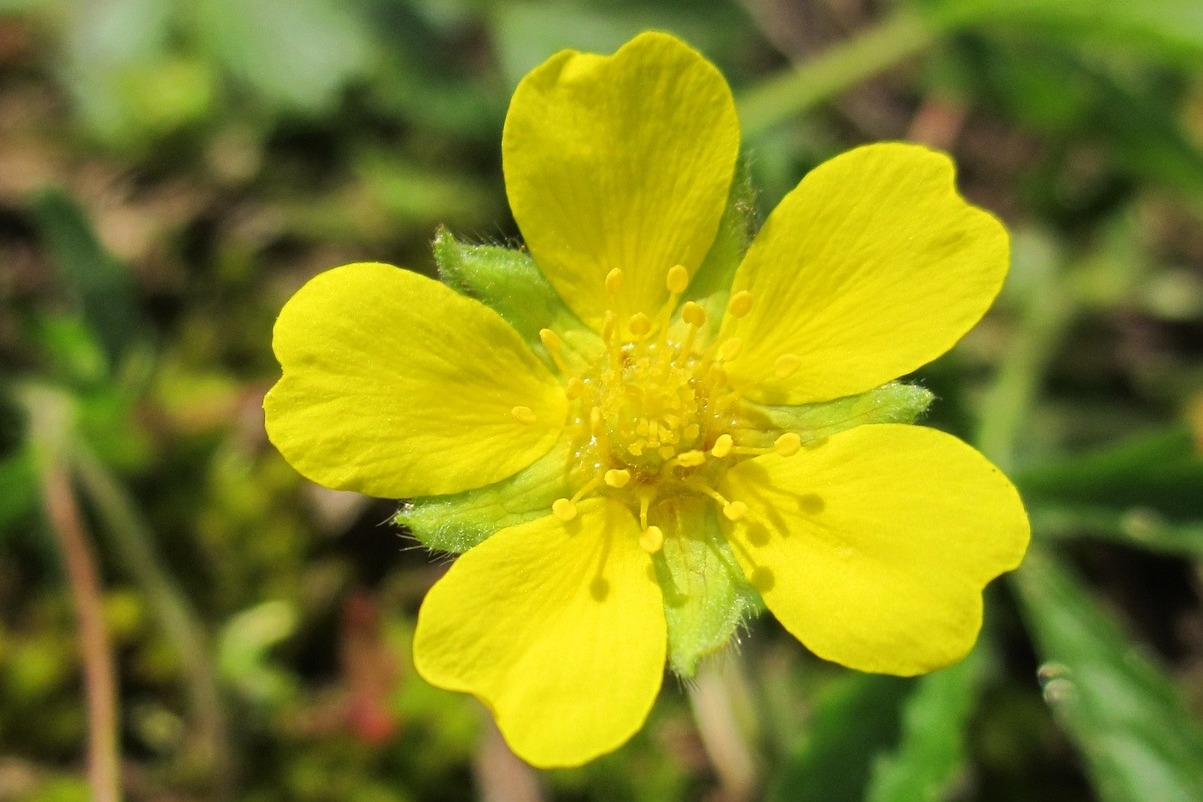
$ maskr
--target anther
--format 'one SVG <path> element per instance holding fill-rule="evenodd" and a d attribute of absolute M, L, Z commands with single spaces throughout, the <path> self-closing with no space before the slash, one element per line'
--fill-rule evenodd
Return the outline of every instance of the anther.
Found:
<path fill-rule="evenodd" d="M 552 503 L 552 512 L 555 517 L 563 522 L 568 522 L 574 519 L 577 513 L 576 505 L 567 498 L 560 498 Z"/>
<path fill-rule="evenodd" d="M 537 418 L 534 412 L 530 407 L 524 406 L 514 406 L 511 411 L 511 415 L 519 422 L 525 424 L 531 424 L 536 422 Z"/>
<path fill-rule="evenodd" d="M 666 284 L 669 291 L 675 295 L 679 295 L 685 291 L 689 281 L 689 275 L 687 269 L 681 265 L 676 265 L 668 271 Z"/>
<path fill-rule="evenodd" d="M 664 540 L 664 534 L 660 527 L 652 525 L 646 528 L 641 534 L 639 538 L 639 545 L 646 551 L 653 554 L 660 551 L 663 546 Z"/>
<path fill-rule="evenodd" d="M 544 328 L 539 331 L 539 337 L 541 342 L 548 351 L 557 368 L 564 373 L 568 372 L 567 367 L 561 355 L 562 347 L 562 340 L 552 329 Z"/>
<path fill-rule="evenodd" d="M 728 304 L 727 311 L 732 317 L 741 318 L 747 315 L 750 311 L 753 305 L 753 297 L 751 293 L 746 290 L 741 290 L 730 297 Z"/>
<path fill-rule="evenodd" d="M 546 328 L 542 328 L 539 332 L 539 337 L 541 342 L 547 350 L 553 353 L 560 353 L 562 342 L 556 333 L 550 329 Z"/>
<path fill-rule="evenodd" d="M 605 287 L 608 293 L 612 295 L 617 295 L 622 292 L 624 284 L 624 276 L 623 271 L 619 268 L 613 268 L 607 274 L 605 278 Z"/>
<path fill-rule="evenodd" d="M 704 326 L 706 322 L 706 313 L 704 307 L 694 301 L 689 301 L 684 304 L 682 308 L 682 318 L 687 325 L 696 328 L 700 328 Z"/>
<path fill-rule="evenodd" d="M 608 469 L 604 475 L 604 483 L 610 487 L 617 489 L 621 488 L 627 485 L 631 479 L 631 475 L 629 471 L 624 469 Z"/>
<path fill-rule="evenodd" d="M 795 373 L 799 368 L 801 364 L 801 360 L 796 355 L 790 354 L 783 354 L 776 359 L 774 366 L 775 375 L 779 378 L 787 378 Z"/>
<path fill-rule="evenodd" d="M 723 515 L 732 522 L 739 521 L 747 515 L 748 509 L 746 504 L 740 501 L 734 501 L 726 504 L 723 508 Z"/>
<path fill-rule="evenodd" d="M 743 344 L 742 338 L 732 337 L 721 343 L 718 349 L 717 356 L 720 361 L 730 361 L 735 359 L 742 350 Z"/>
<path fill-rule="evenodd" d="M 640 312 L 632 315 L 628 321 L 628 328 L 634 336 L 641 338 L 650 333 L 652 325 L 650 317 L 644 313 Z"/>
<path fill-rule="evenodd" d="M 798 453 L 801 447 L 801 438 L 796 432 L 788 432 L 778 437 L 774 444 L 773 451 L 778 455 L 782 457 L 789 457 Z"/>
<path fill-rule="evenodd" d="M 704 452 L 697 450 L 690 450 L 677 455 L 676 463 L 684 467 L 696 467 L 704 464 L 706 458 Z"/>
<path fill-rule="evenodd" d="M 711 450 L 711 454 L 718 459 L 724 458 L 730 454 L 734 446 L 733 437 L 729 434 L 722 434 L 716 440 Z"/>

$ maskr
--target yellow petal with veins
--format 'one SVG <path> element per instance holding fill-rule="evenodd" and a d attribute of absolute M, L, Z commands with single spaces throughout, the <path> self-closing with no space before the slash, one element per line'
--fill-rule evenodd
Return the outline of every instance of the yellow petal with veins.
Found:
<path fill-rule="evenodd" d="M 1000 288 L 1009 266 L 1008 233 L 996 218 L 966 202 L 955 190 L 953 163 L 946 155 L 916 145 L 889 143 L 860 147 L 832 159 L 811 171 L 771 214 L 734 276 L 733 298 L 747 291 L 753 302 L 742 317 L 727 315 L 720 336 L 740 338 L 743 350 L 726 366 L 731 379 L 743 387 L 748 397 L 761 403 L 796 404 L 824 401 L 867 391 L 914 370 L 945 352 L 982 317 Z"/>
<path fill-rule="evenodd" d="M 475 694 L 493 713 L 503 735 L 516 755 L 539 767 L 575 766 L 620 746 L 641 727 L 659 691 L 666 653 L 666 626 L 661 592 L 654 579 L 651 556 L 639 546 L 640 532 L 630 512 L 615 502 L 594 498 L 579 503 L 579 514 L 568 524 L 550 516 L 500 531 L 459 558 L 428 594 L 420 610 L 414 646 L 415 666 L 424 679 L 442 688 Z"/>
<path fill-rule="evenodd" d="M 528 74 L 515 90 L 503 132 L 503 161 L 507 192 L 514 217 L 535 260 L 571 309 L 595 330 L 600 330 L 614 291 L 622 320 L 636 313 L 654 314 L 668 297 L 667 276 L 678 264 L 692 277 L 715 237 L 726 204 L 739 146 L 738 123 L 730 90 L 715 67 L 678 39 L 662 33 L 643 33 L 609 57 L 564 50 Z"/>
<path fill-rule="evenodd" d="M 788 458 L 773 453 L 736 465 L 719 485 L 724 494 L 747 504 L 749 512 L 737 523 L 722 522 L 746 576 L 784 627 L 819 656 L 859 670 L 905 675 L 930 671 L 960 660 L 975 643 L 981 623 L 981 590 L 992 578 L 1019 565 L 1030 537 L 1024 506 L 1007 478 L 978 452 L 952 436 L 925 427 L 879 423 L 845 430 Z"/>
<path fill-rule="evenodd" d="M 517 472 L 550 450 L 563 427 L 568 404 L 560 387 L 513 329 L 492 310 L 420 275 L 384 264 L 356 263 L 319 274 L 294 295 L 283 308 L 274 329 L 273 346 L 284 375 L 263 400 L 268 436 L 292 466 L 305 476 L 324 486 L 392 498 L 445 494 L 487 485 Z"/>

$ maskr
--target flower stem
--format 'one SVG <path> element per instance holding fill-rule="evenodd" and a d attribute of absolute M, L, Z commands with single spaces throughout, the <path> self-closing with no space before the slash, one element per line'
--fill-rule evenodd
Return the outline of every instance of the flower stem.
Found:
<path fill-rule="evenodd" d="M 78 635 L 84 678 L 88 728 L 87 761 L 91 799 L 95 802 L 121 802 L 120 774 L 119 719 L 114 663 L 103 617 L 102 590 L 88 536 L 71 483 L 66 457 L 70 435 L 71 406 L 64 396 L 47 388 L 25 388 L 44 511 L 65 569 L 78 625 Z"/>
<path fill-rule="evenodd" d="M 730 649 L 720 658 L 712 657 L 701 662 L 696 678 L 686 686 L 699 736 L 721 785 L 723 799 L 733 802 L 743 802 L 754 798 L 760 782 L 758 762 L 747 732 L 748 715 L 740 715 L 746 712 L 748 694 L 736 653 Z"/>
<path fill-rule="evenodd" d="M 911 11 L 902 10 L 875 26 L 859 33 L 807 62 L 766 79 L 736 98 L 744 138 L 751 140 L 790 118 L 931 46 L 949 26 L 930 16 L 925 17 Z"/>
<path fill-rule="evenodd" d="M 179 653 L 189 693 L 191 711 L 196 728 L 196 739 L 211 770 L 216 798 L 231 798 L 234 765 L 230 756 L 223 702 L 204 630 L 187 600 L 164 569 L 154 551 L 152 535 L 128 495 L 104 465 L 80 442 L 72 451 L 74 466 L 84 491 L 105 523 L 113 547 L 135 579 L 145 592 L 160 625 Z"/>

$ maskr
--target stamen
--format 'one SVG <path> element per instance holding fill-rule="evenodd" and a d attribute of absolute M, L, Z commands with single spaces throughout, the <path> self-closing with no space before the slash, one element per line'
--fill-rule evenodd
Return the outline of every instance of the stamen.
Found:
<path fill-rule="evenodd" d="M 640 512 L 639 516 L 641 529 L 648 530 L 648 511 L 651 499 L 651 493 L 645 492 L 640 494 Z"/>
<path fill-rule="evenodd" d="M 567 498 L 560 498 L 553 502 L 552 507 L 552 512 L 555 517 L 565 523 L 571 521 L 576 517 L 577 511 L 575 504 Z"/>
<path fill-rule="evenodd" d="M 621 488 L 627 485 L 631 479 L 631 475 L 629 471 L 624 469 L 608 469 L 604 475 L 604 483 L 610 487 L 617 489 Z"/>
<path fill-rule="evenodd" d="M 682 265 L 676 265 L 668 271 L 666 284 L 668 291 L 674 295 L 679 295 L 683 293 L 688 285 L 689 279 L 689 275 L 687 269 Z"/>
<path fill-rule="evenodd" d="M 613 311 L 607 310 L 604 315 L 602 329 L 602 339 L 608 346 L 613 338 L 617 324 L 617 316 Z"/>
<path fill-rule="evenodd" d="M 741 318 L 747 315 L 753 307 L 753 296 L 748 290 L 741 290 L 730 297 L 728 304 L 727 311 L 732 317 Z"/>
<path fill-rule="evenodd" d="M 715 457 L 721 459 L 726 457 L 731 453 L 734 446 L 732 435 L 724 433 L 717 438 L 711 450 L 711 454 Z"/>
<path fill-rule="evenodd" d="M 599 485 L 603 482 L 603 476 L 594 476 L 592 479 L 578 489 L 572 496 L 571 501 L 574 504 L 590 493 Z"/>
<path fill-rule="evenodd" d="M 650 333 L 652 327 L 650 317 L 646 314 L 642 312 L 632 314 L 628 321 L 628 328 L 635 337 L 641 338 Z"/>
<path fill-rule="evenodd" d="M 746 504 L 740 501 L 736 501 L 726 504 L 723 508 L 723 513 L 726 518 L 733 522 L 743 519 L 748 514 L 748 508 Z"/>
<path fill-rule="evenodd" d="M 608 293 L 612 295 L 617 295 L 622 292 L 624 285 L 624 276 L 623 271 L 619 268 L 613 268 L 607 274 L 605 278 L 605 287 Z"/>
<path fill-rule="evenodd" d="M 697 303 L 692 301 L 687 301 L 682 308 L 682 318 L 687 325 L 696 328 L 700 328 L 704 326 L 706 322 L 706 313 L 704 307 Z"/>
<path fill-rule="evenodd" d="M 801 447 L 801 438 L 796 432 L 788 432 L 777 438 L 774 444 L 773 451 L 780 456 L 785 457 L 790 457 L 798 453 Z"/>
<path fill-rule="evenodd" d="M 568 369 L 562 357 L 562 340 L 552 329 L 544 328 L 539 331 L 539 336 L 540 340 L 551 356 L 552 360 L 561 373 L 569 373 Z"/>
<path fill-rule="evenodd" d="M 639 545 L 647 552 L 653 554 L 659 552 L 663 546 L 664 542 L 664 537 L 662 529 L 654 524 L 644 529 L 639 539 Z"/>
<path fill-rule="evenodd" d="M 519 422 L 525 424 L 532 424 L 536 422 L 537 418 L 533 410 L 527 406 L 514 406 L 511 411 L 511 415 Z"/>
<path fill-rule="evenodd" d="M 683 467 L 696 467 L 704 464 L 706 457 L 702 451 L 696 450 L 690 450 L 677 455 L 674 461 Z"/>
<path fill-rule="evenodd" d="M 691 486 L 714 500 L 721 506 L 723 514 L 727 519 L 734 522 L 739 520 L 746 516 L 748 509 L 745 503 L 738 501 L 729 501 L 716 490 L 704 483 L 701 483 Z"/>
<path fill-rule="evenodd" d="M 732 337 L 720 343 L 717 353 L 717 359 L 722 362 L 731 361 L 738 357 L 739 353 L 742 351 L 743 343 L 742 339 L 738 337 Z"/>
<path fill-rule="evenodd" d="M 578 377 L 574 376 L 568 380 L 565 386 L 565 394 L 568 399 L 573 400 L 579 398 L 584 391 L 585 385 L 583 381 Z"/>
<path fill-rule="evenodd" d="M 800 358 L 792 354 L 783 354 L 776 359 L 774 369 L 775 373 L 778 378 L 787 378 L 795 373 L 799 368 L 801 364 Z"/>

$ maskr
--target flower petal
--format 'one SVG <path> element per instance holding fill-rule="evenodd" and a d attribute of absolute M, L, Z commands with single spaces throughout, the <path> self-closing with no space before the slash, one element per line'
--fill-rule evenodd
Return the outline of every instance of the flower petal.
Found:
<path fill-rule="evenodd" d="M 494 312 L 432 280 L 389 265 L 358 262 L 315 276 L 285 304 L 274 329 L 273 347 L 284 374 L 264 400 L 268 436 L 297 471 L 321 485 L 384 497 L 403 497 L 457 492 L 503 479 L 538 459 L 556 442 L 566 417 L 567 403 L 561 388 L 510 327 Z M 519 415 L 533 422 L 521 422 L 514 413 L 515 407 L 526 407 Z"/>
<path fill-rule="evenodd" d="M 625 278 L 620 305 L 623 313 L 656 312 L 666 298 L 666 272 L 678 263 L 694 274 L 715 237 L 726 204 L 738 150 L 738 123 L 730 90 L 718 70 L 695 51 L 666 33 L 643 33 L 609 57 L 563 50 L 527 75 L 514 92 L 503 134 L 503 164 L 510 205 L 530 251 L 557 291 L 582 320 L 597 329 L 611 303 L 603 285 L 610 270 L 621 267 Z"/>
<path fill-rule="evenodd" d="M 981 592 L 988 580 L 1019 565 L 1030 535 L 1023 504 L 1007 478 L 975 450 L 951 436 L 928 428 L 896 424 L 876 424 L 847 429 L 792 457 L 762 456 L 737 465 L 727 474 L 721 492 L 748 505 L 747 518 L 727 528 L 744 571 L 783 626 L 819 656 L 860 670 L 907 675 L 933 670 L 961 659 L 972 647 L 981 625 Z"/>
<path fill-rule="evenodd" d="M 735 277 L 733 291 L 750 291 L 755 303 L 746 318 L 724 320 L 723 336 L 742 339 L 742 354 L 727 367 L 732 380 L 741 383 L 754 401 L 782 404 L 809 403 L 864 392 L 911 371 L 944 353 L 981 318 L 1002 285 L 1009 262 L 1008 238 L 1004 228 L 993 216 L 965 202 L 955 191 L 953 163 L 947 156 L 916 145 L 889 143 L 858 147 L 815 168 L 783 199 L 753 243 Z"/>
<path fill-rule="evenodd" d="M 446 689 L 472 693 L 490 708 L 504 737 L 516 754 L 537 767 L 576 766 L 623 744 L 640 728 L 655 699 L 662 680 L 666 648 L 666 628 L 660 590 L 653 577 L 651 557 L 638 546 L 639 529 L 630 513 L 616 502 L 594 499 L 579 503 L 577 518 L 566 524 L 551 516 L 502 530 L 459 558 L 428 594 L 420 610 L 414 648 L 416 670 L 429 682 Z"/>

